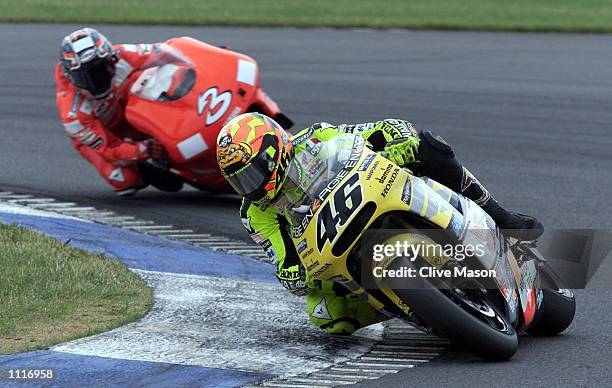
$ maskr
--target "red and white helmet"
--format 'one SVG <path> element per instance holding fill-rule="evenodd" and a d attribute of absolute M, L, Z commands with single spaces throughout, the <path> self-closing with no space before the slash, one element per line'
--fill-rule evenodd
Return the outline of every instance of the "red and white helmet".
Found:
<path fill-rule="evenodd" d="M 112 81 L 115 71 L 116 56 L 111 43 L 106 37 L 96 30 L 91 28 L 84 28 L 75 31 L 63 38 L 60 54 L 61 65 L 64 74 L 74 86 L 87 92 L 92 98 L 97 99 L 106 97 L 110 92 L 112 88 Z"/>

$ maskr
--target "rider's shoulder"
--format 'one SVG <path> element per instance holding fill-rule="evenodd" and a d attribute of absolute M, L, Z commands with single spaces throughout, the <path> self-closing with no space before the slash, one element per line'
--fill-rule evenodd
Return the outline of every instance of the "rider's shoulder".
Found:
<path fill-rule="evenodd" d="M 333 124 L 326 122 L 315 122 L 317 123 L 313 123 L 310 127 L 305 128 L 302 132 L 306 131 L 313 132 L 320 131 L 324 131 L 331 128 L 337 128 L 337 126 Z"/>
<path fill-rule="evenodd" d="M 117 56 L 118 65 L 129 66 L 133 68 L 139 68 L 150 55 L 158 50 L 157 44 L 148 44 L 142 43 L 138 44 L 122 43 L 114 46 L 115 52 Z"/>
<path fill-rule="evenodd" d="M 417 136 L 417 132 L 413 125 L 410 121 L 404 119 L 396 118 L 387 118 L 378 122 L 377 123 L 376 127 L 381 129 L 386 132 L 399 133 L 403 137 L 410 137 Z"/>
<path fill-rule="evenodd" d="M 117 61 L 115 65 L 115 73 L 114 82 L 115 86 L 122 85 L 134 71 L 141 69 L 149 56 L 154 50 L 151 44 L 119 44 L 114 46 L 115 52 L 117 57 Z"/>
<path fill-rule="evenodd" d="M 128 43 L 120 43 L 122 44 L 117 44 L 113 46 L 114 49 L 119 58 L 126 57 L 131 57 L 144 55 L 148 55 L 153 52 L 154 48 L 152 44 L 146 44 L 142 43 L 138 44 Z"/>
<path fill-rule="evenodd" d="M 319 137 L 320 135 L 324 135 L 331 131 L 336 134 L 338 127 L 332 124 L 325 122 L 317 122 L 295 134 L 291 139 L 293 146 L 297 146 L 301 144 L 307 140 L 314 137 Z"/>
<path fill-rule="evenodd" d="M 414 128 L 413 124 L 408 120 L 407 119 L 399 118 L 387 118 L 379 122 L 384 123 L 392 125 L 401 128 L 411 129 Z"/>

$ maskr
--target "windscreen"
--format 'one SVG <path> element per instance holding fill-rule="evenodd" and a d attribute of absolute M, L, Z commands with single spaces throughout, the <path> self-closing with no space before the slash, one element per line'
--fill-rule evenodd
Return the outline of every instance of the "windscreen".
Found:
<path fill-rule="evenodd" d="M 352 134 L 341 134 L 327 141 L 317 141 L 317 139 L 310 139 L 305 142 L 304 147 L 293 159 L 287 171 L 287 178 L 283 187 L 283 195 L 276 201 L 275 208 L 293 225 L 298 225 L 308 212 L 312 204 L 316 201 L 322 201 L 330 194 L 333 189 L 355 165 L 361 156 L 365 142 L 361 136 Z"/>
<path fill-rule="evenodd" d="M 176 49 L 166 44 L 165 43 L 153 45 L 153 52 L 142 67 L 143 71 L 137 80 L 133 85 L 130 92 L 144 99 L 154 101 L 174 101 L 184 96 L 193 88 L 196 78 L 196 73 L 193 65 L 183 54 Z"/>

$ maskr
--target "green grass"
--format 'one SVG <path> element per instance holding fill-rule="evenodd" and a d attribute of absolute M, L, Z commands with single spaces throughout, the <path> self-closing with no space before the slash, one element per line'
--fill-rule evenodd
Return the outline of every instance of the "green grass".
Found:
<path fill-rule="evenodd" d="M 142 317 L 149 309 L 151 302 L 151 291 L 145 283 L 116 260 L 69 247 L 54 239 L 22 228 L 0 224 L 0 354 L 4 354 L 35 349 L 42 349 L 61 342 L 109 330 Z"/>
<path fill-rule="evenodd" d="M 0 20 L 16 22 L 57 22 L 102 23 L 217 25 L 280 26 L 294 26 L 373 27 L 377 28 L 396 27 L 435 29 L 514 30 L 525 31 L 577 31 L 612 32 L 612 0 L 363 0 L 231 0 L 227 1 L 201 0 L 120 0 L 94 1 L 71 0 L 2 0 L 0 4 Z"/>

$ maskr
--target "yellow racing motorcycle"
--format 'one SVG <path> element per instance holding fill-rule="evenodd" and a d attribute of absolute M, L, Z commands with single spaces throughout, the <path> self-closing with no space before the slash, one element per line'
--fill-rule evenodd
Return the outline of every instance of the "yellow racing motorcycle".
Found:
<path fill-rule="evenodd" d="M 369 149 L 360 135 L 342 134 L 330 140 L 309 146 L 297 155 L 288 168 L 283 197 L 275 205 L 289 222 L 292 238 L 308 277 L 312 280 L 334 280 L 360 296 L 376 309 L 389 317 L 399 318 L 420 329 L 444 335 L 486 360 L 508 360 L 518 349 L 517 332 L 526 331 L 534 335 L 555 335 L 566 329 L 572 321 L 575 313 L 574 293 L 565 288 L 532 242 L 524 242 L 505 238 L 490 217 L 475 203 L 433 180 L 415 175 Z"/>

